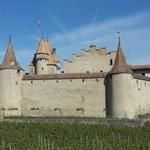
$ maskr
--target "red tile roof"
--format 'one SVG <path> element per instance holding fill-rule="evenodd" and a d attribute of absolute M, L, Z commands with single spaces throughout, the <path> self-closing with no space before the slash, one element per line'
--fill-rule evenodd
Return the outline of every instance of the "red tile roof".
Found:
<path fill-rule="evenodd" d="M 150 77 L 145 76 L 136 74 L 132 77 L 134 77 L 136 79 L 148 81 L 150 81 Z"/>
<path fill-rule="evenodd" d="M 16 59 L 15 54 L 13 49 L 13 45 L 12 45 L 11 41 L 9 41 L 5 56 L 3 62 L 0 66 L 0 69 L 21 69 L 21 68 Z"/>
<path fill-rule="evenodd" d="M 37 51 L 37 53 L 44 53 L 48 54 L 49 58 L 48 64 L 52 64 L 57 65 L 59 61 L 57 56 L 56 55 L 53 51 L 53 49 L 49 42 L 43 39 L 41 39 L 38 46 Z"/>
<path fill-rule="evenodd" d="M 23 76 L 23 80 L 41 80 L 56 79 L 81 79 L 96 78 L 103 78 L 108 74 L 106 73 L 63 73 L 61 74 L 55 74 L 39 75 L 25 75 Z"/>
<path fill-rule="evenodd" d="M 124 73 L 133 73 L 131 69 L 130 70 L 130 66 L 129 68 L 126 62 L 126 60 L 124 56 L 123 51 L 120 44 L 120 39 L 119 37 L 118 50 L 116 56 L 114 65 L 111 71 L 110 72 L 111 74 Z"/>
<path fill-rule="evenodd" d="M 129 65 L 129 67 L 133 70 L 143 70 L 150 69 L 150 64 L 145 64 L 147 65 Z"/>

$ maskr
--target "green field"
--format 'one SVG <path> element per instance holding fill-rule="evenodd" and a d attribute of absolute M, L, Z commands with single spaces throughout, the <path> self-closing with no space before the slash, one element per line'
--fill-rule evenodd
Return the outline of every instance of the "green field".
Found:
<path fill-rule="evenodd" d="M 150 122 L 146 123 L 144 127 L 135 127 L 115 126 L 93 125 L 61 125 L 55 124 L 55 125 L 43 123 L 9 123 L 3 122 L 5 123 L 0 123 L 0 143 L 1 147 L 5 150 L 148 150 L 148 146 L 150 143 Z"/>

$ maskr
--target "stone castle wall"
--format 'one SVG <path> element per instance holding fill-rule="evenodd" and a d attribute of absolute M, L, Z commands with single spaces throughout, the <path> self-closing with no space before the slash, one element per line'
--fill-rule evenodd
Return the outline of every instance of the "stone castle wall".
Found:
<path fill-rule="evenodd" d="M 143 115 L 149 113 L 150 113 L 150 91 L 150 78 L 139 75 L 123 74 L 115 74 L 109 79 L 109 83 L 110 87 L 109 88 L 110 92 L 108 92 L 107 93 L 107 98 L 109 110 L 109 115 L 116 118 L 134 118 L 138 116 L 139 115 Z M 109 95 L 108 95 L 109 93 L 111 94 Z"/>
<path fill-rule="evenodd" d="M 106 117 L 106 111 L 108 106 L 106 98 L 109 96 L 111 102 L 109 106 L 110 112 L 113 117 L 122 118 L 134 118 L 138 116 L 143 114 L 150 113 L 150 100 L 149 102 L 150 94 L 150 78 L 138 75 L 122 74 L 113 75 L 109 81 L 111 84 L 111 88 L 106 92 L 107 87 L 106 80 L 106 74 L 102 73 L 94 73 L 72 74 L 59 74 L 28 76 L 26 74 L 21 82 L 21 75 L 16 76 L 16 70 L 12 71 L 6 70 L 0 73 L 0 77 L 1 81 L 4 80 L 5 82 L 0 88 L 1 92 L 0 99 L 1 107 L 5 108 L 3 116 L 16 116 L 20 115 L 25 116 L 38 116 L 43 117 L 48 116 L 73 117 Z M 7 80 L 10 83 L 6 83 L 6 78 Z"/>
<path fill-rule="evenodd" d="M 26 78 L 26 76 L 23 80 L 23 88 L 22 111 L 22 115 L 27 116 L 65 116 L 88 117 L 105 117 L 105 94 L 104 75 L 94 75 L 94 76 L 89 74 L 85 75 L 84 74 L 80 75 L 67 75 L 63 74 L 61 75 L 56 75 L 59 77 L 53 77 L 50 79 L 48 74 L 47 79 L 46 78 L 46 77 L 39 76 L 39 78 L 38 79 Z"/>
<path fill-rule="evenodd" d="M 133 86 L 133 93 L 135 102 L 134 103 L 135 111 L 135 115 L 138 115 L 150 113 L 150 78 L 142 76 L 134 75 L 132 80 Z"/>
<path fill-rule="evenodd" d="M 23 72 L 21 70 L 19 71 L 15 69 L 7 69 L 5 70 L 1 70 L 0 73 L 0 110 L 2 110 L 4 116 L 19 116 L 21 113 L 21 108 L 22 90 L 22 80 Z"/>

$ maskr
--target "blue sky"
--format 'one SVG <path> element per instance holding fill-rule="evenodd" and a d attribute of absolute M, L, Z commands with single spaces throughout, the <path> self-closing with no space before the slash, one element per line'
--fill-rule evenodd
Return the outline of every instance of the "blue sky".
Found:
<path fill-rule="evenodd" d="M 117 32 L 121 32 L 121 40 L 123 48 L 129 64 L 150 64 L 150 0 L 0 0 L 0 58 L 1 62 L 2 62 L 7 45 L 8 41 L 8 35 L 12 33 L 12 38 L 16 55 L 19 62 L 23 67 L 23 68 L 27 70 L 28 66 L 27 66 L 32 59 L 36 49 L 38 45 L 39 36 L 38 27 L 38 18 L 42 19 L 41 20 L 41 29 L 42 33 L 49 33 L 49 39 L 53 47 L 57 48 L 57 53 L 61 61 L 64 59 L 71 59 L 72 52 L 79 54 L 81 48 L 88 49 L 90 44 L 95 43 L 99 49 L 101 47 L 106 47 L 109 51 L 116 50 L 118 37 Z"/>

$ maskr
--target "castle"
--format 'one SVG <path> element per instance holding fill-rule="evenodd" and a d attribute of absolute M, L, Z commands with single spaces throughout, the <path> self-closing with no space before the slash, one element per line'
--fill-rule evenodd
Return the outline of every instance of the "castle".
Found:
<path fill-rule="evenodd" d="M 119 39 L 117 51 L 107 52 L 106 48 L 97 49 L 94 44 L 90 45 L 90 49 L 87 51 L 82 48 L 80 55 L 73 54 L 71 61 L 67 60 L 64 60 L 64 71 L 61 71 L 59 61 L 56 54 L 56 49 L 52 48 L 48 40 L 41 38 L 39 44 L 32 61 L 29 65 L 29 72 L 26 74 L 17 61 L 15 55 L 13 48 L 13 45 L 10 38 L 4 59 L 0 67 L 0 112 L 5 116 L 21 116 L 44 117 L 99 117 L 106 118 L 104 117 L 123 118 L 135 118 L 139 115 L 143 114 L 150 113 L 150 65 L 135 65 L 137 66 L 127 65 L 120 42 L 120 37 Z"/>

